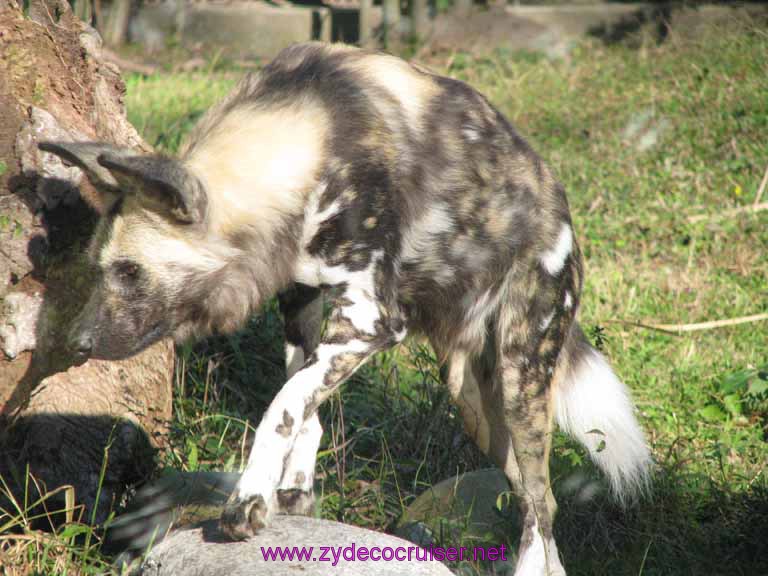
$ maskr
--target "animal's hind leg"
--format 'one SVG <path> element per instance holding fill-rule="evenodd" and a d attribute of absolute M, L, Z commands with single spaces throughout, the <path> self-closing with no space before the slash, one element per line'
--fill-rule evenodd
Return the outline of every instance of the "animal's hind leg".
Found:
<path fill-rule="evenodd" d="M 446 380 L 454 402 L 460 407 L 466 431 L 476 443 L 505 473 L 521 503 L 523 528 L 515 576 L 564 576 L 565 572 L 560 562 L 552 533 L 552 523 L 556 507 L 549 485 L 548 463 L 551 414 L 547 393 L 526 403 L 519 402 L 499 380 L 505 361 L 498 362 L 493 336 L 489 334 L 489 339 L 482 355 L 473 357 L 462 351 L 453 351 L 449 361 Z"/>
<path fill-rule="evenodd" d="M 449 389 L 453 402 L 459 407 L 463 420 L 465 432 L 470 436 L 484 453 L 489 454 L 490 435 L 492 425 L 489 420 L 483 405 L 481 391 L 476 377 L 472 368 L 472 360 L 465 351 L 454 351 L 450 357 L 444 377 Z"/>
<path fill-rule="evenodd" d="M 507 443 L 498 432 L 492 443 L 492 452 L 495 460 L 500 461 L 520 502 L 523 521 L 523 531 L 520 542 L 516 576 L 564 576 L 565 572 L 560 562 L 553 535 L 553 523 L 556 510 L 556 504 L 551 490 L 549 474 L 549 458 L 552 428 L 551 377 L 541 376 L 534 377 L 524 367 L 518 366 L 518 359 L 509 356 L 500 360 L 500 381 L 496 387 L 500 390 L 495 418 L 502 420 L 502 424 L 506 429 Z"/>
<path fill-rule="evenodd" d="M 502 464 L 520 501 L 523 520 L 523 531 L 520 544 L 516 576 L 563 576 L 565 572 L 560 562 L 553 535 L 553 523 L 556 505 L 551 489 L 549 474 L 549 458 L 553 420 L 553 381 L 564 339 L 573 320 L 573 311 L 560 306 L 548 307 L 539 301 L 530 308 L 525 318 L 509 309 L 501 311 L 495 335 L 496 362 L 490 408 L 503 425 L 504 433 L 496 434 L 491 442 L 491 450 L 496 460 L 506 460 Z M 502 434 L 507 436 L 506 446 Z"/>
<path fill-rule="evenodd" d="M 310 515 L 314 509 L 314 475 L 317 453 L 323 432 L 317 411 L 305 421 L 287 458 L 281 481 L 277 491 L 278 513 L 297 515 Z M 298 285 L 279 295 L 280 308 L 284 318 L 285 330 L 286 374 L 289 379 L 300 369 L 318 346 L 323 316 L 323 300 L 321 291 L 315 288 Z"/>

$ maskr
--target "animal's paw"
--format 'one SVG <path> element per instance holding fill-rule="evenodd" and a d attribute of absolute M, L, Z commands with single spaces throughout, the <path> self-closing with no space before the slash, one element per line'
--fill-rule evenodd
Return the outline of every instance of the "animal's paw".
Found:
<path fill-rule="evenodd" d="M 278 513 L 288 515 L 313 516 L 315 508 L 315 500 L 313 491 L 308 492 L 297 488 L 292 489 L 281 489 L 277 491 Z"/>
<path fill-rule="evenodd" d="M 243 498 L 233 495 L 225 506 L 220 521 L 221 530 L 232 540 L 244 540 L 253 536 L 270 523 L 272 512 L 271 507 L 263 496 L 257 494 Z"/>

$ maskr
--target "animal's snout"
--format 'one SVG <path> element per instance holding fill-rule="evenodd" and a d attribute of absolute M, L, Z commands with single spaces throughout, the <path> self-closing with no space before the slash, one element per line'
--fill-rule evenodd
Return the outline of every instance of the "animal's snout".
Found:
<path fill-rule="evenodd" d="M 67 346 L 70 352 L 76 361 L 84 362 L 94 354 L 94 348 L 98 347 L 99 336 L 98 325 L 100 303 L 99 298 L 100 292 L 96 289 L 92 294 L 79 314 L 73 321 L 69 329 L 67 336 Z"/>
<path fill-rule="evenodd" d="M 72 335 L 69 347 L 76 356 L 81 359 L 86 359 L 90 356 L 93 349 L 93 338 L 91 334 L 87 333 L 81 333 Z"/>

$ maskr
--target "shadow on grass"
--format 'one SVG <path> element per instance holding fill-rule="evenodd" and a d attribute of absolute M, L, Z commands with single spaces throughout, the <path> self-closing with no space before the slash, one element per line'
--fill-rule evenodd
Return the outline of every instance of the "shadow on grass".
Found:
<path fill-rule="evenodd" d="M 745 575 L 768 574 L 768 552 L 765 545 L 765 536 L 768 532 L 768 491 L 764 485 L 754 486 L 747 492 L 738 493 L 727 491 L 704 480 L 697 491 L 685 478 L 662 471 L 658 472 L 651 497 L 625 510 L 604 497 L 583 504 L 560 498 L 560 510 L 555 530 L 561 553 L 570 569 L 568 574 L 599 575 Z"/>
<path fill-rule="evenodd" d="M 13 514 L 38 519 L 29 523 L 31 528 L 52 529 L 64 523 L 67 509 L 74 505 L 84 507 L 83 521 L 90 522 L 93 518 L 99 523 L 105 520 L 130 484 L 142 481 L 149 476 L 153 465 L 154 450 L 146 433 L 133 422 L 108 416 L 57 413 L 53 414 L 37 414 L 19 418 L 10 429 L 4 430 L 0 451 L 0 475 L 4 483 L 0 488 L 0 526 L 9 521 Z M 67 502 L 63 491 L 46 499 L 50 492 L 67 485 L 76 487 L 73 501 Z M 45 498 L 44 505 L 30 505 Z M 11 493 L 15 503 L 10 501 Z"/>
<path fill-rule="evenodd" d="M 685 6 L 679 3 L 657 2 L 650 6 L 644 6 L 614 22 L 600 24 L 588 30 L 588 35 L 598 38 L 608 45 L 618 44 L 634 38 L 642 31 L 650 31 L 653 38 L 658 44 L 663 43 L 669 35 L 670 29 L 670 23 L 673 11 L 681 9 Z"/>

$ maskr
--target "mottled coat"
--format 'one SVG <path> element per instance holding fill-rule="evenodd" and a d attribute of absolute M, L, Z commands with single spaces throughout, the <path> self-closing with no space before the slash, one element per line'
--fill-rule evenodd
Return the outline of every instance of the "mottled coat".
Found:
<path fill-rule="evenodd" d="M 524 523 L 517 575 L 564 574 L 552 534 L 555 503 L 549 486 L 548 457 L 553 418 L 585 444 L 618 493 L 644 484 L 649 457 L 627 393 L 602 356 L 589 346 L 574 320 L 581 295 L 582 263 L 564 191 L 550 170 L 509 123 L 484 97 L 462 82 L 433 74 L 396 58 L 343 46 L 304 44 L 286 49 L 260 73 L 246 78 L 232 94 L 203 117 L 176 159 L 138 155 L 100 143 L 48 143 L 40 146 L 81 166 L 103 193 L 104 216 L 89 253 L 103 276 L 73 332 L 73 345 L 87 355 L 115 358 L 132 354 L 169 333 L 181 339 L 238 328 L 265 300 L 278 293 L 286 321 L 288 380 L 259 424 L 249 464 L 222 518 L 223 527 L 234 538 L 246 537 L 264 525 L 273 511 L 304 512 L 311 503 L 314 460 L 322 432 L 315 410 L 363 361 L 414 333 L 425 334 L 446 366 L 447 384 L 463 415 L 468 434 L 504 470 L 521 501 Z M 320 333 L 323 297 L 333 305 L 326 331 Z"/>

